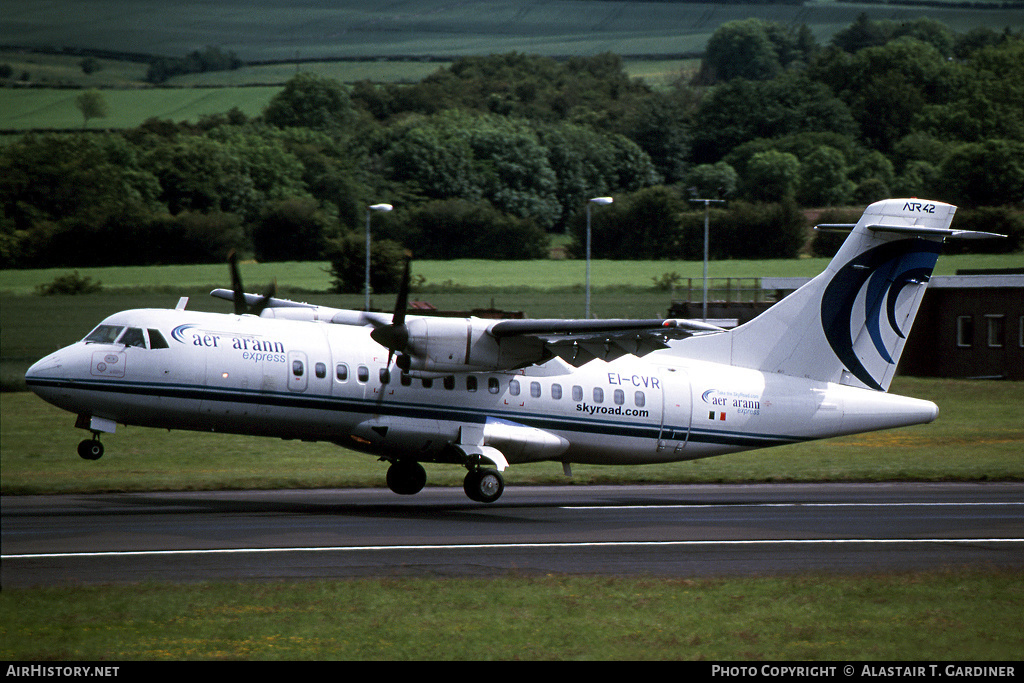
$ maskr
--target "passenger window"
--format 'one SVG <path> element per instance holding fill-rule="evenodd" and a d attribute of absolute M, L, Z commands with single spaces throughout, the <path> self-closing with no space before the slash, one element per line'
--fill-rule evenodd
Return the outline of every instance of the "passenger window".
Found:
<path fill-rule="evenodd" d="M 478 388 L 478 381 L 476 376 L 472 375 L 468 375 L 466 378 L 466 387 L 467 391 L 472 392 L 476 392 Z"/>
<path fill-rule="evenodd" d="M 85 342 L 96 343 L 114 343 L 124 328 L 123 326 L 103 325 L 98 325 L 84 340 Z"/>
<path fill-rule="evenodd" d="M 636 391 L 634 399 L 635 405 L 638 407 L 644 407 L 646 400 L 644 392 L 640 391 Z"/>
<path fill-rule="evenodd" d="M 390 372 L 389 368 L 381 368 L 379 372 L 379 380 L 381 384 L 388 384 L 390 381 Z"/>
<path fill-rule="evenodd" d="M 583 390 L 581 386 L 575 385 L 572 388 L 572 400 L 577 402 L 583 400 Z"/>
<path fill-rule="evenodd" d="M 454 390 L 455 386 L 455 378 L 452 374 L 443 378 L 443 385 L 446 390 Z"/>
<path fill-rule="evenodd" d="M 406 387 L 411 386 L 412 380 L 411 376 L 407 374 L 403 373 L 400 376 L 400 384 Z"/>
<path fill-rule="evenodd" d="M 348 378 L 349 373 L 349 369 L 347 364 L 340 363 L 336 367 L 336 379 L 340 382 L 346 382 Z"/>
<path fill-rule="evenodd" d="M 369 372 L 368 367 L 361 365 L 357 367 L 357 378 L 360 383 L 364 383 L 368 382 L 369 376 Z"/>
<path fill-rule="evenodd" d="M 488 389 L 489 393 L 494 394 L 498 394 L 500 391 L 500 383 L 497 377 L 490 377 L 488 380 Z"/>
<path fill-rule="evenodd" d="M 302 361 L 298 360 L 294 360 L 292 364 L 292 372 L 295 377 L 302 377 L 304 373 L 304 365 Z"/>
<path fill-rule="evenodd" d="M 560 384 L 554 383 L 551 388 L 551 397 L 557 400 L 562 398 L 562 388 Z"/>
<path fill-rule="evenodd" d="M 593 401 L 596 403 L 603 403 L 604 399 L 604 392 L 603 388 L 599 387 L 595 387 L 593 391 Z"/>
<path fill-rule="evenodd" d="M 518 396 L 520 393 L 520 383 L 516 380 L 511 380 L 509 386 L 509 393 L 513 396 Z"/>
<path fill-rule="evenodd" d="M 157 329 L 150 329 L 148 330 L 150 341 L 150 349 L 160 349 L 169 348 L 169 346 L 162 334 Z"/>
<path fill-rule="evenodd" d="M 431 378 L 423 378 L 422 381 L 422 386 L 427 389 L 432 388 L 433 384 L 433 379 Z"/>
<path fill-rule="evenodd" d="M 119 340 L 121 344 L 125 345 L 127 347 L 138 347 L 145 348 L 145 339 L 142 330 L 137 328 L 128 328 Z"/>
<path fill-rule="evenodd" d="M 539 398 L 541 395 L 541 386 L 539 382 L 531 382 L 530 391 L 531 397 L 535 398 Z"/>
<path fill-rule="evenodd" d="M 316 377 L 322 379 L 326 377 L 326 366 L 323 362 L 319 362 L 315 364 L 315 373 Z"/>
<path fill-rule="evenodd" d="M 620 389 L 615 389 L 613 395 L 613 400 L 616 405 L 623 405 L 625 401 L 624 391 Z"/>

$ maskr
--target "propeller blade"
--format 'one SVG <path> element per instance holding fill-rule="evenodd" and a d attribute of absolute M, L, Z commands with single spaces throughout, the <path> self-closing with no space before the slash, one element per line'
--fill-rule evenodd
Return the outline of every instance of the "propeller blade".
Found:
<path fill-rule="evenodd" d="M 378 327 L 371 331 L 370 337 L 389 350 L 388 363 L 389 368 L 395 352 L 403 352 L 408 345 L 409 337 L 408 329 L 405 322 L 410 284 L 410 274 L 411 254 L 406 251 L 406 259 L 400 288 L 397 298 L 391 324 Z"/>
<path fill-rule="evenodd" d="M 276 293 L 276 279 L 271 282 L 260 299 L 256 303 L 251 306 L 250 311 L 252 314 L 258 316 L 265 310 Z"/>
<path fill-rule="evenodd" d="M 247 300 L 239 270 L 237 253 L 233 250 L 229 253 L 234 310 L 236 315 L 250 314 L 259 316 L 268 306 L 276 293 L 276 280 L 269 285 L 262 296 L 254 304 L 250 305 Z"/>
<path fill-rule="evenodd" d="M 393 325 L 404 325 L 407 310 L 410 280 L 411 253 L 406 252 L 406 256 L 403 274 L 397 299 L 396 300 L 395 310 L 392 322 Z"/>
<path fill-rule="evenodd" d="M 233 296 L 234 309 L 235 315 L 241 315 L 247 312 L 247 306 L 245 300 L 243 287 L 238 266 L 238 261 L 236 252 L 232 250 L 229 255 Z"/>

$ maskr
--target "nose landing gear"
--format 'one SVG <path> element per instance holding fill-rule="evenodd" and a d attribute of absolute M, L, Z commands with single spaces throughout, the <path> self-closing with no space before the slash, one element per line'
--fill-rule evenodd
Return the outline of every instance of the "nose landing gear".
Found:
<path fill-rule="evenodd" d="M 79 456 L 87 460 L 98 460 L 104 454 L 104 448 L 98 437 L 98 434 L 94 434 L 93 438 L 84 440 L 79 443 L 77 449 Z"/>

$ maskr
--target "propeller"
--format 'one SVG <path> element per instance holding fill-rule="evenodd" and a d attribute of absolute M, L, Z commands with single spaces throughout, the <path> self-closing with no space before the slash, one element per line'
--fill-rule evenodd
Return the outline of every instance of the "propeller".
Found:
<path fill-rule="evenodd" d="M 403 274 L 392 320 L 390 324 L 376 327 L 369 333 L 372 339 L 388 349 L 389 353 L 387 366 L 390 367 L 391 361 L 396 352 L 400 353 L 406 350 L 409 340 L 409 332 L 405 322 L 410 284 L 410 275 L 411 253 L 406 252 L 406 256 Z M 400 369 L 402 365 L 400 357 L 399 362 Z"/>
<path fill-rule="evenodd" d="M 259 316 L 263 310 L 267 308 L 272 298 L 276 293 L 276 281 L 272 281 L 263 294 L 255 303 L 249 305 L 243 286 L 239 271 L 237 253 L 233 250 L 229 255 L 231 274 L 234 309 L 236 315 L 249 314 Z"/>

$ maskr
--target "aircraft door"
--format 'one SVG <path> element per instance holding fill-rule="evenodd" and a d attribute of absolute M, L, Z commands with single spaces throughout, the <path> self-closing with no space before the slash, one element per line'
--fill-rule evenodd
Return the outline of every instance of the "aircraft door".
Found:
<path fill-rule="evenodd" d="M 682 453 L 687 443 L 691 424 L 692 410 L 691 386 L 687 375 L 681 368 L 665 367 L 660 374 L 662 387 L 662 412 L 661 427 L 656 449 L 660 453 Z"/>
<path fill-rule="evenodd" d="M 300 351 L 289 351 L 287 355 L 288 359 L 288 390 L 296 392 L 304 392 L 308 385 L 308 374 L 310 370 L 307 357 L 305 353 Z"/>

